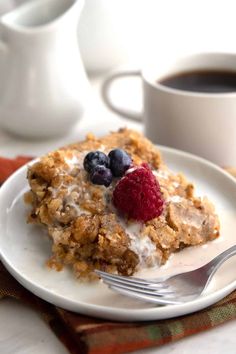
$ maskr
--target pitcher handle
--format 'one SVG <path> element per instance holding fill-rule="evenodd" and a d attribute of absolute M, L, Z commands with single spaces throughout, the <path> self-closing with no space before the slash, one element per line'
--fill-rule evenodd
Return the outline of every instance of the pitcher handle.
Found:
<path fill-rule="evenodd" d="M 5 40 L 3 32 L 4 34 L 4 28 L 1 21 L 0 22 L 0 57 L 1 55 L 0 62 L 2 66 L 4 63 L 5 57 L 8 50 L 8 45 L 5 41 Z M 2 68 L 0 68 L 0 72 L 2 73 Z"/>
<path fill-rule="evenodd" d="M 7 50 L 7 45 L 1 38 L 0 40 L 0 52 L 5 54 Z"/>
<path fill-rule="evenodd" d="M 142 112 L 136 112 L 133 110 L 128 109 L 120 107 L 115 104 L 111 101 L 109 93 L 110 91 L 111 86 L 113 85 L 114 81 L 120 78 L 123 78 L 133 76 L 137 76 L 141 77 L 141 71 L 137 71 L 133 70 L 135 71 L 125 71 L 119 72 L 112 74 L 107 78 L 105 80 L 102 85 L 101 93 L 104 101 L 107 106 L 113 111 L 118 114 L 129 119 L 137 121 L 142 121 Z"/>

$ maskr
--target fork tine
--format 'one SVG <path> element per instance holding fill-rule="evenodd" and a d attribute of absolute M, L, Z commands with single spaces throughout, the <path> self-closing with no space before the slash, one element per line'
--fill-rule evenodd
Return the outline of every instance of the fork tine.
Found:
<path fill-rule="evenodd" d="M 162 282 L 158 281 L 157 282 L 153 280 L 138 278 L 133 277 L 121 276 L 114 274 L 112 274 L 98 270 L 95 270 L 95 272 L 103 278 L 110 279 L 116 279 L 118 282 L 118 280 L 123 283 L 132 283 L 134 284 L 146 286 L 150 284 L 151 285 L 155 286 L 157 289 L 159 285 L 161 289 L 168 288 L 168 285 Z"/>
<path fill-rule="evenodd" d="M 168 287 L 167 286 L 163 287 L 159 285 L 158 286 L 147 284 L 145 285 L 141 284 L 141 285 L 134 283 L 132 283 L 127 280 L 122 281 L 122 280 L 114 278 L 110 278 L 102 277 L 103 281 L 107 283 L 117 285 L 117 286 L 120 285 L 126 286 L 126 287 L 134 290 L 138 289 L 142 290 L 146 290 L 162 292 L 164 294 L 172 293 L 173 291 Z"/>
<path fill-rule="evenodd" d="M 114 286 L 117 288 L 119 288 L 137 293 L 148 295 L 151 295 L 155 297 L 161 297 L 170 298 L 177 294 L 172 291 L 170 291 L 168 292 L 164 290 L 165 291 L 157 290 L 152 290 L 141 288 L 137 288 L 132 286 L 126 285 L 116 282 L 105 280 L 103 282 L 109 286 Z"/>
<path fill-rule="evenodd" d="M 110 288 L 123 295 L 125 295 L 142 300 L 153 303 L 161 305 L 175 305 L 183 303 L 181 301 L 164 298 L 158 297 L 154 297 L 150 295 L 147 295 L 141 294 L 131 291 L 119 288 L 115 286 L 110 286 Z"/>

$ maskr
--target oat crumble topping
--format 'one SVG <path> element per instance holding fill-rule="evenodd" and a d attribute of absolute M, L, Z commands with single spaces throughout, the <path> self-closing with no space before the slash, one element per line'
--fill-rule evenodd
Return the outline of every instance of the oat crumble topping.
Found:
<path fill-rule="evenodd" d="M 43 225 L 47 228 L 49 236 L 52 240 L 52 255 L 47 265 L 60 271 L 64 265 L 69 265 L 73 268 L 76 278 L 96 279 L 93 269 L 99 269 L 125 275 L 132 275 L 141 267 L 148 267 L 164 264 L 172 252 L 178 251 L 185 247 L 203 244 L 219 236 L 219 220 L 214 210 L 214 206 L 205 198 L 199 198 L 194 195 L 194 186 L 181 174 L 173 174 L 164 163 L 159 152 L 154 145 L 140 134 L 125 128 L 101 138 L 97 138 L 90 133 L 85 141 L 70 145 L 46 155 L 28 169 L 28 178 L 30 189 L 25 196 L 25 201 L 31 205 L 31 211 L 27 222 Z M 130 154 L 135 165 L 139 165 L 145 162 L 149 164 L 159 182 L 165 202 L 164 212 L 160 216 L 145 223 L 140 223 L 122 218 L 112 204 L 112 192 L 116 182 L 114 181 L 109 188 L 92 184 L 83 168 L 83 158 L 89 151 L 96 150 L 107 152 L 115 148 L 122 148 Z"/>

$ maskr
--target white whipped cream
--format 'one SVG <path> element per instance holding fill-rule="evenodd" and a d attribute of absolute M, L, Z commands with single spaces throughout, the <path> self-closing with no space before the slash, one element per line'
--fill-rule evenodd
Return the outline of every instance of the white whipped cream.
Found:
<path fill-rule="evenodd" d="M 179 203 L 183 201 L 183 198 L 177 195 L 173 195 L 175 196 L 170 196 L 168 200 L 169 201 L 173 202 L 174 203 Z"/>
<path fill-rule="evenodd" d="M 167 170 L 157 169 L 159 170 L 153 170 L 152 172 L 157 178 L 168 179 L 170 175 L 170 172 Z"/>
<path fill-rule="evenodd" d="M 142 223 L 138 222 L 126 222 L 122 217 L 118 216 L 119 223 L 120 223 L 129 237 L 130 241 L 130 249 L 138 255 L 141 267 L 142 265 L 145 266 L 147 265 L 147 259 L 149 264 L 151 263 L 152 267 L 159 264 L 159 258 L 156 252 L 156 246 L 148 236 L 142 235 L 141 231 L 143 226 Z"/>

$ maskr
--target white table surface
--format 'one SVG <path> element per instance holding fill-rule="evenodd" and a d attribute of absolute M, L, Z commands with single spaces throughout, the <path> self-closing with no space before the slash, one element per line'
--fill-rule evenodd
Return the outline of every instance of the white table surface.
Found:
<path fill-rule="evenodd" d="M 0 354 L 68 354 L 68 352 L 44 322 L 38 314 L 29 308 L 11 299 L 4 299 L 0 301 Z M 141 131 L 143 130 L 142 124 L 130 122 L 117 116 L 106 109 L 99 96 L 100 78 L 92 81 L 94 92 L 93 102 L 82 119 L 72 133 L 62 138 L 44 141 L 26 141 L 12 137 L 0 130 L 0 156 L 13 156 L 20 154 L 40 155 L 61 145 L 81 139 L 89 130 L 101 134 L 118 128 L 127 125 Z M 190 337 L 185 338 L 177 342 L 165 345 L 159 348 L 138 351 L 135 353 L 184 354 L 206 354 L 210 353 L 219 354 L 223 352 L 227 354 L 236 353 L 236 321 L 232 321 L 218 327 Z M 119 98 L 121 102 L 131 104 L 139 98 L 140 94 L 131 84 L 120 87 Z"/>

